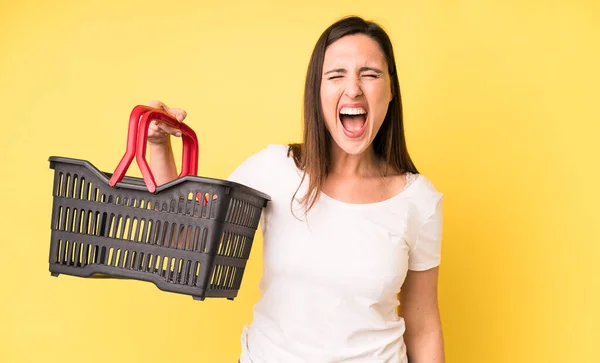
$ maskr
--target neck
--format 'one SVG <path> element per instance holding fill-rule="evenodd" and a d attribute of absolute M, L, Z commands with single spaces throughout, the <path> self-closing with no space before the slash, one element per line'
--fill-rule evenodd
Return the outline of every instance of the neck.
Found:
<path fill-rule="evenodd" d="M 331 165 L 330 174 L 351 177 L 374 177 L 381 176 L 382 172 L 381 164 L 376 155 L 372 146 L 365 150 L 362 154 L 356 155 L 351 155 L 345 152 L 334 143 L 332 143 L 331 151 Z"/>

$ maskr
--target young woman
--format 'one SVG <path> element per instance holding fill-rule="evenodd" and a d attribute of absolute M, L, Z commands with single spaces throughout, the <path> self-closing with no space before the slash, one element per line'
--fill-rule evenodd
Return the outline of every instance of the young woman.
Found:
<path fill-rule="evenodd" d="M 440 262 L 442 219 L 441 210 L 442 195 L 425 176 L 419 174 L 408 153 L 404 134 L 400 91 L 393 50 L 387 34 L 380 26 L 357 17 L 348 17 L 335 22 L 320 36 L 310 60 L 305 86 L 303 143 L 288 145 L 269 145 L 243 162 L 228 178 L 269 194 L 272 200 L 264 212 L 261 224 L 264 243 L 263 273 L 260 285 L 261 297 L 253 309 L 254 318 L 251 324 L 243 329 L 241 363 L 350 362 L 425 363 L 444 362 L 443 338 L 437 300 L 438 267 Z M 150 135 L 151 166 L 159 184 L 178 177 L 169 140 L 172 130 L 153 123 Z M 157 100 L 149 104 L 161 108 L 182 120 L 187 116 L 183 109 L 170 108 Z"/>

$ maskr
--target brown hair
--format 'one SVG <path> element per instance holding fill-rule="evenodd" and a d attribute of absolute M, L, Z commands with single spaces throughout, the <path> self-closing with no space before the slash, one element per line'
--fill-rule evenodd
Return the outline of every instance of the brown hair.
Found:
<path fill-rule="evenodd" d="M 329 172 L 331 163 L 330 148 L 332 140 L 326 128 L 320 97 L 320 91 L 324 57 L 327 47 L 344 36 L 359 34 L 367 35 L 378 43 L 384 54 L 387 62 L 391 83 L 392 100 L 389 104 L 387 113 L 381 128 L 373 141 L 375 155 L 386 161 L 386 165 L 401 173 L 405 172 L 418 173 L 409 155 L 406 145 L 403 123 L 402 107 L 399 83 L 395 65 L 395 59 L 390 38 L 382 27 L 375 23 L 355 16 L 350 16 L 339 20 L 326 29 L 317 41 L 309 62 L 305 84 L 303 116 L 304 120 L 303 135 L 303 142 L 289 144 L 288 155 L 292 155 L 296 166 L 304 172 L 303 181 L 308 173 L 309 179 L 307 194 L 302 198 L 301 203 L 306 207 L 306 211 L 310 210 L 317 200 L 322 185 Z M 298 189 L 292 200 L 292 204 L 296 196 Z"/>

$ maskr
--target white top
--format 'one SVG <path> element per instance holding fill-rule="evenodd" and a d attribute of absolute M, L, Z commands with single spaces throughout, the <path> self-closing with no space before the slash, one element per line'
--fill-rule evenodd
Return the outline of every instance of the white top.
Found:
<path fill-rule="evenodd" d="M 254 318 L 252 323 L 243 329 L 241 363 L 287 363 L 370 362 L 407 363 L 406 352 L 403 337 L 405 322 L 397 315 L 398 295 L 408 270 L 427 270 L 440 264 L 441 230 L 441 206 L 442 196 L 424 176 L 411 174 L 410 182 L 402 192 L 385 201 L 368 204 L 350 204 L 336 200 L 322 193 L 317 203 L 305 218 L 298 203 L 294 204 L 297 216 L 291 214 L 290 201 L 301 180 L 302 174 L 291 157 L 287 157 L 287 145 L 270 145 L 250 157 L 233 172 L 228 179 L 247 185 L 270 195 L 272 199 L 260 218 L 264 244 L 263 269 L 260 284 L 261 298 L 253 308 Z M 306 179 L 297 197 L 306 192 Z"/>

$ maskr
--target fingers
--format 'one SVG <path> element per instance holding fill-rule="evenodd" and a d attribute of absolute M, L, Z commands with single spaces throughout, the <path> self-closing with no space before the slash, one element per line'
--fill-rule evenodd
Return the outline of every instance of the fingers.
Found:
<path fill-rule="evenodd" d="M 172 135 L 179 137 L 181 136 L 181 131 L 175 128 L 173 128 L 163 123 L 159 123 L 161 122 L 157 123 L 156 123 L 158 128 L 164 132 L 169 134 Z"/>
<path fill-rule="evenodd" d="M 171 108 L 168 112 L 172 115 L 180 122 L 181 122 L 186 118 L 187 114 L 185 110 L 177 108 Z"/>
<path fill-rule="evenodd" d="M 159 137 L 164 137 L 168 135 L 171 135 L 179 137 L 181 136 L 181 131 L 175 128 L 173 128 L 163 123 L 154 120 L 150 122 L 148 136 L 148 137 L 152 138 Z"/>
<path fill-rule="evenodd" d="M 180 108 L 170 108 L 164 103 L 158 100 L 153 100 L 148 103 L 148 106 L 159 109 L 163 111 L 174 118 L 180 122 L 183 122 L 187 115 L 186 111 Z M 150 126 L 149 131 L 151 136 L 159 135 L 163 135 L 163 136 L 167 134 L 179 137 L 181 136 L 180 130 L 176 129 L 156 120 L 152 120 Z"/>
<path fill-rule="evenodd" d="M 181 122 L 186 118 L 187 114 L 185 110 L 178 108 L 170 108 L 164 103 L 160 101 L 156 100 L 153 100 L 149 102 L 148 106 L 155 108 L 157 108 L 165 112 L 171 116 L 175 118 L 180 122 Z"/>
<path fill-rule="evenodd" d="M 149 106 L 151 107 L 160 109 L 164 111 L 165 110 L 168 108 L 163 102 L 157 100 L 153 100 L 149 102 L 148 105 Z"/>

